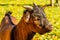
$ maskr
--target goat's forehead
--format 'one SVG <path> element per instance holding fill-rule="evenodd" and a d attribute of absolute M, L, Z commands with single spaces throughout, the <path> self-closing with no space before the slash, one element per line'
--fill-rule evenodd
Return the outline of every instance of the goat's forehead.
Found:
<path fill-rule="evenodd" d="M 25 15 L 28 11 L 31 15 L 32 14 L 36 16 L 45 16 L 45 13 L 43 9 L 41 8 L 43 7 L 33 7 L 33 9 L 31 10 L 26 9 L 24 12 Z"/>
<path fill-rule="evenodd" d="M 40 7 L 34 7 L 33 12 L 34 10 L 34 15 L 38 16 L 42 16 L 45 17 L 45 13 L 43 9 Z"/>
<path fill-rule="evenodd" d="M 43 7 L 40 7 L 36 6 L 38 7 L 33 7 L 34 12 L 36 9 L 36 12 L 43 12 L 45 11 L 41 8 Z"/>

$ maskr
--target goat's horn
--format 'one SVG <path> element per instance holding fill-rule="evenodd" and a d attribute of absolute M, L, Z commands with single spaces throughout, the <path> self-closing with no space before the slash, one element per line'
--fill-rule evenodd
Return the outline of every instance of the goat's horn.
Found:
<path fill-rule="evenodd" d="M 34 9 L 33 8 L 32 6 L 23 6 L 23 8 L 30 10 Z"/>
<path fill-rule="evenodd" d="M 32 4 L 35 6 L 37 6 L 37 4 L 35 3 Z"/>

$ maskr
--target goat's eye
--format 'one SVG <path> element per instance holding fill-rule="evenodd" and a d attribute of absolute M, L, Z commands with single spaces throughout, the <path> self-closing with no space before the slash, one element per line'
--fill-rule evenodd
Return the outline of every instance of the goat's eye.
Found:
<path fill-rule="evenodd" d="M 38 17 L 37 20 L 40 20 Z"/>

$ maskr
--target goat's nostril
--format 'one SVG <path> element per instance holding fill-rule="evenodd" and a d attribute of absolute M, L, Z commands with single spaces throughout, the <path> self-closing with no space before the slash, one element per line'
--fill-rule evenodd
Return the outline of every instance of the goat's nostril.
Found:
<path fill-rule="evenodd" d="M 53 26 L 49 27 L 49 28 L 50 32 L 53 28 Z"/>
<path fill-rule="evenodd" d="M 53 26 L 50 27 L 53 28 Z"/>
<path fill-rule="evenodd" d="M 51 29 L 53 29 L 53 26 L 51 26 Z"/>
<path fill-rule="evenodd" d="M 41 19 L 36 19 L 39 20 Z"/>

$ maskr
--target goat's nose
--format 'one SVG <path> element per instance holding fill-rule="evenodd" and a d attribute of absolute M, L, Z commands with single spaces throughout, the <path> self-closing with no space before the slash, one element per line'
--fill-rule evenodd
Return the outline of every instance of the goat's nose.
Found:
<path fill-rule="evenodd" d="M 50 26 L 49 29 L 51 32 L 53 28 L 53 26 Z"/>
<path fill-rule="evenodd" d="M 53 26 L 51 26 L 50 28 L 52 31 L 53 27 Z"/>
<path fill-rule="evenodd" d="M 46 28 L 48 31 L 52 31 L 53 27 L 52 25 L 47 25 Z"/>
<path fill-rule="evenodd" d="M 50 30 L 54 29 L 53 28 L 53 26 L 49 23 L 48 25 Z"/>

